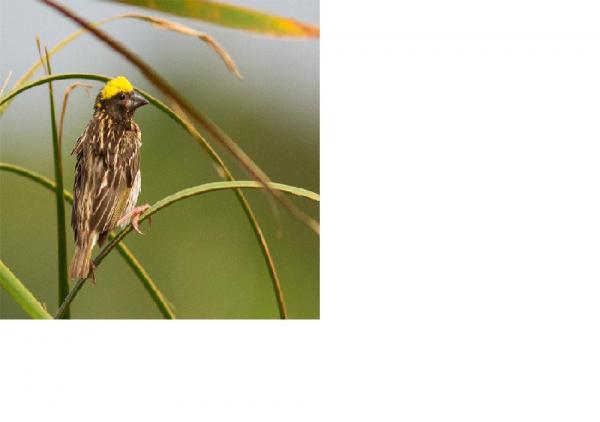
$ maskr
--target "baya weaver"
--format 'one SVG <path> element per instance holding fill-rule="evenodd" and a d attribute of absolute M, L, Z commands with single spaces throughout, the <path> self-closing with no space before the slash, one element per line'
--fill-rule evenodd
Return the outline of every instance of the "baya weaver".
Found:
<path fill-rule="evenodd" d="M 70 268 L 70 277 L 75 278 L 87 278 L 94 270 L 91 255 L 93 247 L 97 243 L 101 246 L 111 231 L 119 224 L 122 228 L 131 221 L 133 228 L 140 233 L 138 225 L 139 216 L 150 206 L 135 207 L 141 188 L 140 160 L 141 134 L 139 126 L 132 120 L 135 112 L 139 107 L 148 104 L 147 100 L 135 92 L 133 86 L 125 77 L 120 76 L 107 82 L 96 98 L 93 116 L 82 134 L 78 139 L 72 153 L 77 157 L 74 186 L 74 200 L 71 224 L 74 232 L 75 244 L 75 251 Z"/>

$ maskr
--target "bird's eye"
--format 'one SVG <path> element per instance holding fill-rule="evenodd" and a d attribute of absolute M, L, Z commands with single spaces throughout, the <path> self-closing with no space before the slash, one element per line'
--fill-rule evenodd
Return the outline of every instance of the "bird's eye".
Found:
<path fill-rule="evenodd" d="M 122 91 L 120 94 L 119 92 L 119 99 L 121 100 L 125 99 L 125 95 Z"/>

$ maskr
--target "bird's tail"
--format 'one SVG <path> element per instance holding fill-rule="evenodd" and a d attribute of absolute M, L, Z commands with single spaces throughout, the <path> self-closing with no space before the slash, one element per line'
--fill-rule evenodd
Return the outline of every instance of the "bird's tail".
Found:
<path fill-rule="evenodd" d="M 69 273 L 71 278 L 78 279 L 87 278 L 89 274 L 91 261 L 91 254 L 93 247 L 93 243 L 89 242 L 91 243 L 80 245 L 81 244 L 76 244 L 75 252 L 71 262 Z"/>

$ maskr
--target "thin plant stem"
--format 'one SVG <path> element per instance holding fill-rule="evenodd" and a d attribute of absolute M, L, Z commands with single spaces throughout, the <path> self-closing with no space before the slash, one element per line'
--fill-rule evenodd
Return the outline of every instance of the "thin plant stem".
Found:
<path fill-rule="evenodd" d="M 73 287 L 65 298 L 65 300 L 61 303 L 59 308 L 54 316 L 54 319 L 64 319 L 64 315 L 67 310 L 74 299 L 78 293 L 84 285 L 87 279 L 78 279 L 75 283 Z"/>
<path fill-rule="evenodd" d="M 122 241 L 116 246 L 117 250 L 137 276 L 146 290 L 150 293 L 152 299 L 155 303 L 163 316 L 168 319 L 175 319 L 175 315 L 170 304 L 166 298 L 156 285 L 150 276 L 127 246 Z M 51 191 L 55 191 L 56 187 L 55 183 L 43 176 L 22 167 L 5 163 L 0 163 L 0 170 L 5 171 L 22 176 L 43 186 Z M 64 189 L 63 198 L 67 203 L 72 204 L 73 200 L 72 194 Z"/>
<path fill-rule="evenodd" d="M 64 185 L 63 180 L 63 171 L 61 146 L 59 141 L 56 120 L 56 115 L 53 91 L 53 85 L 50 81 L 48 85 L 49 93 L 50 109 L 53 151 L 54 170 L 56 185 L 55 194 L 56 198 L 57 228 L 58 272 L 58 304 L 61 304 L 69 293 L 69 278 L 67 268 L 66 222 L 65 215 L 65 210 L 63 198 Z M 52 73 L 47 49 L 45 49 L 45 70 L 49 77 Z M 64 319 L 70 319 L 70 310 L 67 308 L 64 313 Z M 42 57 L 39 40 L 40 39 L 36 39 L 41 58 Z"/>
<path fill-rule="evenodd" d="M 288 319 L 288 314 L 284 296 L 277 270 L 267 242 L 263 232 L 257 220 L 256 216 L 245 195 L 241 189 L 235 189 L 234 191 L 245 213 L 251 224 L 255 236 L 258 241 L 270 275 L 274 292 L 277 302 L 279 314 L 281 319 Z M 193 125 L 176 113 L 174 117 L 206 151 L 209 155 L 222 171 L 226 179 L 230 181 L 236 181 L 233 175 L 222 159 L 214 149 L 202 136 Z"/>

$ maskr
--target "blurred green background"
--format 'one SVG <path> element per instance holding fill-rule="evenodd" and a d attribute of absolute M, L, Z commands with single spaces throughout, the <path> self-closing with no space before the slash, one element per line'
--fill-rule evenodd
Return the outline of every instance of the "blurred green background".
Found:
<path fill-rule="evenodd" d="M 241 82 L 231 75 L 213 51 L 198 40 L 153 28 L 142 22 L 123 20 L 107 24 L 103 28 L 138 53 L 199 109 L 226 131 L 273 180 L 319 192 L 319 39 L 290 39 L 270 38 L 107 2 L 70 0 L 62 2 L 91 21 L 130 11 L 165 17 L 209 33 L 230 53 L 245 78 Z M 144 223 L 145 237 L 132 233 L 125 241 L 170 301 L 178 318 L 278 318 L 278 311 L 266 265 L 241 206 L 232 192 L 217 192 L 180 202 L 156 215 L 150 228 Z M 56 214 L 53 194 L 28 180 L 0 171 L 0 257 L 52 313 L 57 309 L 57 273 Z M 258 191 L 246 191 L 271 248 L 279 272 L 290 318 L 319 318 L 319 237 L 281 208 L 274 210 L 265 193 Z M 143 186 L 138 203 L 152 203 L 180 189 L 220 179 L 204 151 L 180 128 L 151 106 L 139 110 L 136 119 L 143 132 L 142 164 Z M 3 0 L 0 4 L 0 80 L 13 70 L 10 86 L 38 59 L 34 36 L 38 35 L 49 48 L 78 28 L 64 18 L 34 0 Z M 18 97 L 0 119 L 0 160 L 24 166 L 53 179 L 52 148 L 47 86 L 38 87 Z M 97 271 L 97 285 L 87 284 L 72 305 L 72 318 L 158 318 L 162 317 L 139 281 L 117 253 L 112 253 Z M 52 57 L 53 73 L 84 72 L 127 76 L 134 84 L 156 95 L 156 91 L 134 68 L 87 34 Z M 72 190 L 75 159 L 68 155 L 92 114 L 93 98 L 79 90 L 72 93 L 66 118 L 63 152 L 66 189 Z M 231 3 L 319 25 L 318 1 L 236 1 Z M 0 289 L 0 318 L 24 318 L 28 317 L 6 292 Z M 318 219 L 318 203 L 293 197 L 288 197 L 310 215 Z M 219 149 L 238 179 L 249 179 L 225 151 Z M 54 84 L 57 107 L 61 105 L 64 88 L 73 81 L 62 81 Z M 69 261 L 74 247 L 70 225 L 68 231 Z M 94 83 L 94 96 L 102 84 Z M 66 217 L 70 223 L 70 206 Z"/>

